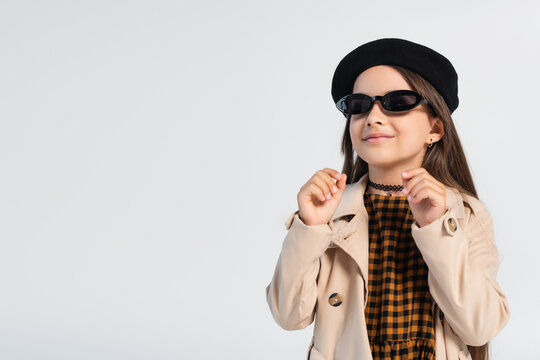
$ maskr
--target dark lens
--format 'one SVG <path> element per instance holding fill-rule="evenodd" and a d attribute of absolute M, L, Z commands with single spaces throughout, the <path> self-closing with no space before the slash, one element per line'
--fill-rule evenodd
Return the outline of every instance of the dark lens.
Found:
<path fill-rule="evenodd" d="M 392 94 L 388 96 L 384 99 L 384 107 L 392 111 L 401 111 L 408 110 L 414 107 L 421 101 L 421 97 L 415 94 L 409 93 L 410 94 L 404 93 L 406 94 Z"/>
<path fill-rule="evenodd" d="M 356 95 L 356 96 L 350 98 L 347 105 L 350 114 L 359 114 L 367 111 L 369 108 L 371 104 L 371 98 L 365 95 L 364 96 L 360 95 Z"/>

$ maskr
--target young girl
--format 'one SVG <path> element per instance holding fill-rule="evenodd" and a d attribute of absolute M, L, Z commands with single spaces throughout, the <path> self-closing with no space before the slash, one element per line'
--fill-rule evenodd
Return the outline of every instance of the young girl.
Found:
<path fill-rule="evenodd" d="M 314 332 L 306 357 L 313 360 L 386 359 L 488 359 L 488 342 L 497 335 L 510 319 L 509 304 L 496 280 L 499 263 L 491 215 L 478 197 L 451 114 L 458 106 L 457 75 L 450 61 L 431 48 L 402 39 L 384 38 L 361 45 L 343 58 L 336 69 L 332 83 L 332 97 L 346 120 L 341 150 L 345 157 L 342 173 L 330 168 L 320 169 L 302 186 L 297 196 L 298 210 L 291 214 L 285 223 L 287 231 L 271 283 L 266 287 L 266 298 L 275 321 L 286 330 L 304 329 L 315 320 Z"/>

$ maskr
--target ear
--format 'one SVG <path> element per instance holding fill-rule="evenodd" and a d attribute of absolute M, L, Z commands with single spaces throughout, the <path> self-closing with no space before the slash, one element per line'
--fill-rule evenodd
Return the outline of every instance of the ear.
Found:
<path fill-rule="evenodd" d="M 427 142 L 429 143 L 430 141 L 429 139 L 433 139 L 433 143 L 438 141 L 443 137 L 444 133 L 444 126 L 442 120 L 438 117 L 434 117 L 430 119 L 431 126 L 431 130 L 428 136 L 428 138 Z"/>

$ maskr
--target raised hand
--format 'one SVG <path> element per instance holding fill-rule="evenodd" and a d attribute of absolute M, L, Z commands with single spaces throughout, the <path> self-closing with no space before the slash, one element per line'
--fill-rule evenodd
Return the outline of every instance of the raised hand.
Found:
<path fill-rule="evenodd" d="M 307 225 L 315 225 L 328 223 L 331 219 L 341 200 L 344 191 L 346 187 L 346 174 L 341 174 L 335 169 L 325 168 L 316 172 L 301 188 L 297 196 L 300 219 Z"/>
<path fill-rule="evenodd" d="M 403 192 L 408 195 L 408 201 L 415 220 L 420 227 L 427 225 L 444 214 L 446 210 L 446 192 L 445 185 L 437 180 L 427 172 L 423 167 L 410 169 L 402 173 L 402 177 L 404 184 Z"/>

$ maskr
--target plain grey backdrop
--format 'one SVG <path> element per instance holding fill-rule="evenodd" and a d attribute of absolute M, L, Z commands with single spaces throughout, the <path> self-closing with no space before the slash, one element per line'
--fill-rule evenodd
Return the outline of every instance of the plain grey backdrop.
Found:
<path fill-rule="evenodd" d="M 314 326 L 298 331 L 284 331 L 274 322 L 265 299 L 265 286 L 270 282 L 286 231 L 283 222 L 297 208 L 296 195 L 302 185 L 321 167 L 341 169 L 343 159 L 339 151 L 345 121 L 332 102 L 330 88 L 333 71 L 343 56 L 360 44 L 382 37 L 401 37 L 433 48 L 449 58 L 459 74 L 459 106 L 453 115 L 481 199 L 492 214 L 500 260 L 498 281 L 509 300 L 512 319 L 492 342 L 492 359 L 537 359 L 539 251 L 537 197 L 538 161 L 538 97 L 540 59 L 538 5 L 531 1 L 257 1 L 1 1 L 0 10 L 0 359 L 304 359 Z"/>

